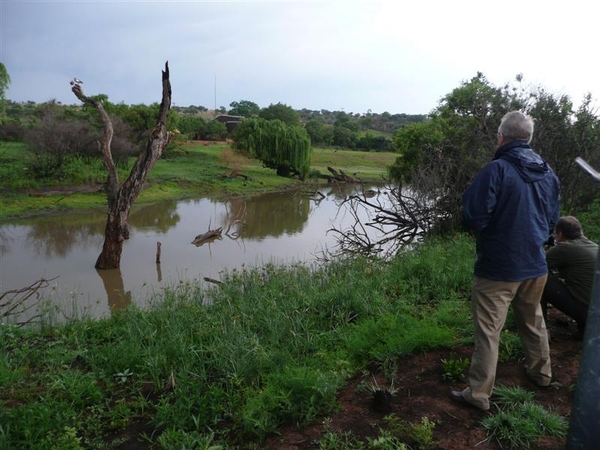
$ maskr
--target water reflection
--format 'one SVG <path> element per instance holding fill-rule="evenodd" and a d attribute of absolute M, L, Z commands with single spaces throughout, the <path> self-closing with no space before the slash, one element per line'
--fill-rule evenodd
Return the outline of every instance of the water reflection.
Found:
<path fill-rule="evenodd" d="M 58 257 L 65 257 L 75 245 L 84 248 L 96 247 L 102 244 L 103 240 L 105 214 L 97 212 L 82 214 L 72 214 L 54 215 L 46 217 L 37 217 L 27 221 L 19 221 L 28 224 L 29 228 L 26 239 L 27 244 L 36 254 L 47 258 Z"/>
<path fill-rule="evenodd" d="M 95 270 L 100 277 L 107 295 L 109 309 L 112 311 L 125 310 L 132 302 L 132 296 L 131 291 L 125 291 L 122 273 L 120 269 L 114 269 L 110 270 Z"/>
<path fill-rule="evenodd" d="M 135 207 L 130 216 L 131 233 L 124 245 L 120 271 L 95 271 L 94 264 L 103 244 L 106 215 L 104 210 L 81 213 L 71 213 L 26 219 L 0 224 L 0 292 L 25 286 L 37 279 L 58 277 L 51 293 L 52 299 L 67 316 L 72 311 L 83 311 L 90 316 L 101 317 L 134 303 L 141 307 L 146 306 L 155 292 L 182 281 L 210 279 L 219 280 L 223 271 L 269 263 L 312 262 L 321 250 L 331 244 L 333 239 L 327 232 L 334 224 L 342 228 L 352 217 L 340 211 L 339 206 L 348 194 L 356 193 L 357 186 L 327 186 L 318 191 L 271 193 L 249 198 L 237 198 L 222 202 L 207 198 L 163 202 Z M 198 247 L 191 243 L 195 236 L 222 227 L 222 238 Z M 160 262 L 157 253 L 158 241 L 161 245 Z"/>
<path fill-rule="evenodd" d="M 160 262 L 158 262 L 156 263 L 157 279 L 157 283 L 159 283 L 159 285 L 162 281 L 162 271 Z"/>
<path fill-rule="evenodd" d="M 328 192 L 327 196 L 336 200 L 343 201 L 349 196 L 365 190 L 371 189 L 371 185 L 366 187 L 353 185 L 349 184 L 334 184 Z"/>
<path fill-rule="evenodd" d="M 60 257 L 66 257 L 74 247 L 91 248 L 100 248 L 104 240 L 104 233 L 106 214 L 98 211 L 92 211 L 84 213 L 68 214 L 45 216 L 13 222 L 27 224 L 29 228 L 26 239 L 26 245 L 39 256 L 47 258 Z M 161 233 L 165 233 L 179 222 L 180 217 L 177 211 L 177 201 L 156 203 L 132 209 L 129 220 L 131 226 L 138 229 L 149 228 Z M 7 240 L 0 236 L 0 246 L 6 247 Z"/>
<path fill-rule="evenodd" d="M 154 204 L 141 206 L 132 210 L 130 214 L 129 221 L 132 227 L 141 228 L 150 228 L 161 233 L 165 233 L 178 224 L 181 218 L 177 210 L 178 201 L 167 201 Z"/>
<path fill-rule="evenodd" d="M 228 230 L 238 220 L 244 223 L 239 235 L 244 238 L 256 238 L 261 239 L 269 236 L 276 237 L 286 234 L 293 234 L 301 232 L 308 219 L 310 211 L 310 199 L 302 195 L 286 193 L 271 193 L 248 199 L 236 199 L 228 201 L 227 211 L 221 219 Z"/>

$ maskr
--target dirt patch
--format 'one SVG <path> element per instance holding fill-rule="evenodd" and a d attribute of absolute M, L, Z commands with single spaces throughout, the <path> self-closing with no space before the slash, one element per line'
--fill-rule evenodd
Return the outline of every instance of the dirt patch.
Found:
<path fill-rule="evenodd" d="M 99 183 L 93 184 L 71 186 L 47 186 L 36 189 L 27 190 L 27 195 L 37 197 L 55 195 L 62 195 L 66 196 L 78 193 L 94 193 L 103 192 L 105 188 L 105 183 Z"/>
<path fill-rule="evenodd" d="M 318 449 L 317 441 L 328 431 L 343 433 L 351 432 L 352 436 L 364 439 L 377 436 L 380 427 L 387 428 L 384 416 L 392 413 L 409 423 L 418 423 L 425 416 L 436 423 L 433 435 L 436 442 L 436 449 L 460 449 L 497 450 L 503 448 L 493 439 L 489 439 L 480 423 L 487 413 L 474 408 L 457 404 L 449 398 L 450 389 L 463 389 L 465 384 L 443 380 L 441 359 L 471 358 L 472 346 L 464 346 L 450 350 L 439 350 L 415 356 L 402 360 L 395 385 L 398 391 L 391 399 L 389 412 L 376 411 L 372 393 L 356 390 L 363 378 L 357 376 L 339 393 L 338 400 L 340 410 L 319 423 L 300 429 L 291 426 L 283 429 L 279 435 L 270 437 L 263 448 L 285 450 Z M 564 321 L 564 316 L 551 309 L 548 326 L 551 337 L 550 345 L 554 380 L 560 383 L 561 387 L 541 388 L 531 382 L 522 369 L 522 361 L 499 362 L 497 373 L 496 385 L 518 386 L 535 392 L 535 400 L 545 406 L 568 418 L 574 393 L 572 388 L 576 381 L 582 346 L 574 323 Z M 566 439 L 554 438 L 541 441 L 531 448 L 549 450 L 564 449 Z M 387 385 L 384 376 L 376 375 L 377 382 L 381 385 Z"/>

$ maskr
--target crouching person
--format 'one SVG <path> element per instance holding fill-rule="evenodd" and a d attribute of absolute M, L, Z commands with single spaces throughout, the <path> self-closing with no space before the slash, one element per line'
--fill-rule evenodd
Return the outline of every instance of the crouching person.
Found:
<path fill-rule="evenodd" d="M 542 295 L 542 306 L 545 318 L 547 319 L 547 304 L 551 304 L 576 322 L 578 327 L 578 335 L 582 337 L 586 322 L 592 292 L 598 249 L 598 245 L 585 237 L 580 223 L 574 216 L 565 216 L 560 218 L 555 227 L 554 232 L 555 245 L 548 250 L 546 256 L 547 263 L 550 273 Z"/>

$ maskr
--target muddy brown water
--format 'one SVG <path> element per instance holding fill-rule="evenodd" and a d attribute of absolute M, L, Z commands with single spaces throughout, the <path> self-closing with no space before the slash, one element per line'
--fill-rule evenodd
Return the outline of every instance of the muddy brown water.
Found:
<path fill-rule="evenodd" d="M 341 188 L 328 187 L 320 190 L 324 197 L 311 192 L 270 193 L 250 198 L 219 201 L 209 198 L 170 201 L 134 207 L 130 216 L 130 239 L 125 241 L 120 270 L 98 271 L 93 267 L 102 247 L 105 215 L 103 210 L 43 216 L 0 223 L 0 293 L 28 286 L 41 278 L 52 279 L 49 286 L 41 291 L 44 297 L 43 307 L 54 312 L 50 316 L 56 321 L 82 316 L 103 317 L 132 303 L 144 308 L 156 293 L 167 287 L 186 281 L 205 283 L 204 278 L 219 280 L 225 271 L 268 264 L 317 263 L 322 251 L 335 245 L 335 235 L 326 232 L 334 226 L 343 229 L 354 221 L 348 210 L 340 205 L 347 195 L 376 187 L 349 187 Z M 222 226 L 221 238 L 196 247 L 192 242 L 197 235 Z M 37 305 L 18 315 L 11 314 L 11 320 L 26 320 L 39 312 Z M 157 242 L 160 242 L 160 264 L 156 264 Z"/>

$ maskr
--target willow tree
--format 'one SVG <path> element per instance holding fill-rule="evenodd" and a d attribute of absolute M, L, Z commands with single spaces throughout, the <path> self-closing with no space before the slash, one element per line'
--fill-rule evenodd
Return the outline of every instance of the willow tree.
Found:
<path fill-rule="evenodd" d="M 171 104 L 171 86 L 169 78 L 168 61 L 162 74 L 162 99 L 155 125 L 146 143 L 145 147 L 139 155 L 127 179 L 120 185 L 117 169 L 112 156 L 111 143 L 113 136 L 113 125 L 101 102 L 97 99 L 84 95 L 81 85 L 81 81 L 77 79 L 71 80 L 72 90 L 76 97 L 84 103 L 93 107 L 98 111 L 103 123 L 103 132 L 101 140 L 98 144 L 103 158 L 104 165 L 107 170 L 107 180 L 106 189 L 108 204 L 107 220 L 105 230 L 105 238 L 102 251 L 96 262 L 95 269 L 112 269 L 119 268 L 124 240 L 129 239 L 128 217 L 133 203 L 139 194 L 150 171 L 173 136 L 167 130 L 167 119 Z"/>
<path fill-rule="evenodd" d="M 305 129 L 300 126 L 289 126 L 279 120 L 253 119 L 246 119 L 236 127 L 233 137 L 235 141 L 234 147 L 248 155 L 259 159 L 265 167 L 276 169 L 279 176 L 298 175 L 302 180 L 308 175 L 312 153 L 310 137 Z"/>

